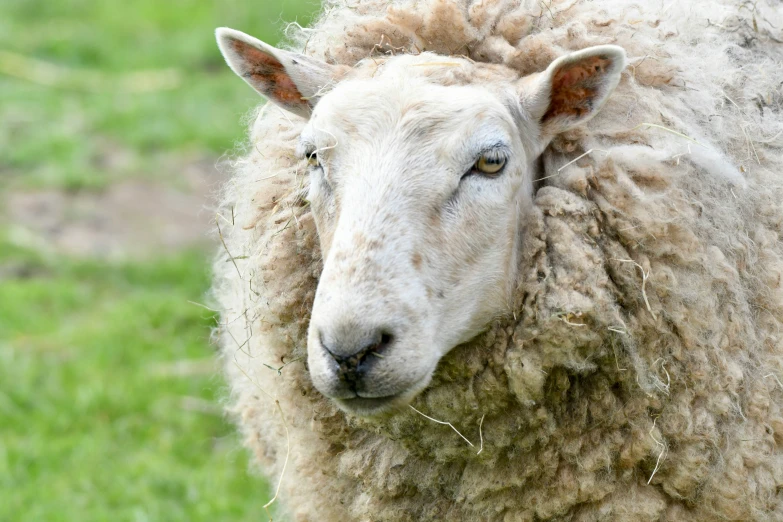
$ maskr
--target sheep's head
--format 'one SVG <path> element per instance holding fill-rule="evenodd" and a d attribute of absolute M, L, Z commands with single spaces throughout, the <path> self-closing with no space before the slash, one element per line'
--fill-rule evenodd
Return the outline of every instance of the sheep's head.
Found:
<path fill-rule="evenodd" d="M 308 334 L 308 363 L 314 386 L 346 410 L 359 415 L 374 415 L 407 403 L 427 386 L 441 356 L 477 335 L 496 317 L 507 314 L 516 280 L 521 231 L 532 202 L 532 184 L 536 161 L 553 136 L 592 117 L 614 89 L 625 64 L 624 50 L 614 46 L 593 47 L 559 58 L 543 72 L 522 78 L 508 68 L 426 53 L 364 60 L 352 68 L 330 65 L 305 56 L 276 49 L 242 33 L 220 28 L 216 37 L 229 66 L 251 86 L 288 111 L 306 119 L 297 152 L 309 164 L 309 197 L 325 261 L 316 294 Z"/>

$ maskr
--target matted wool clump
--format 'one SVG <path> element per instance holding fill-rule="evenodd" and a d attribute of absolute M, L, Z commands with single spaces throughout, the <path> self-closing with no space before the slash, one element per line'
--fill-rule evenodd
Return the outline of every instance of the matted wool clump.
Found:
<path fill-rule="evenodd" d="M 613 44 L 625 48 L 629 63 L 613 96 L 590 124 L 557 137 L 543 154 L 542 177 L 534 183 L 535 208 L 525 229 L 514 312 L 441 359 L 430 386 L 415 398 L 410 408 L 376 420 L 347 415 L 314 389 L 305 363 L 309 314 L 323 261 L 310 207 L 303 200 L 309 180 L 294 151 L 304 120 L 266 104 L 253 121 L 247 155 L 236 161 L 217 222 L 222 245 L 215 267 L 214 295 L 223 314 L 218 336 L 231 389 L 230 409 L 278 496 L 281 514 L 298 521 L 502 520 L 643 521 L 783 520 L 783 109 L 783 4 L 774 0 L 681 2 L 454 0 L 394 1 L 328 2 L 313 28 L 290 27 L 295 49 L 316 58 L 352 67 L 362 59 L 431 52 L 508 66 L 522 76 L 543 70 L 558 56 L 594 45 Z"/>

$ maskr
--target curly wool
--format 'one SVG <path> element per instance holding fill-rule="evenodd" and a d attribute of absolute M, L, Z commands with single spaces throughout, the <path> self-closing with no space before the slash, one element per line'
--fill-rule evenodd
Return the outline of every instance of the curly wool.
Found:
<path fill-rule="evenodd" d="M 231 390 L 230 407 L 263 470 L 280 489 L 278 504 L 297 521 L 499 520 L 644 521 L 783 520 L 783 287 L 783 176 L 783 6 L 778 2 L 694 1 L 658 6 L 620 1 L 420 0 L 413 2 L 371 0 L 352 5 L 329 0 L 319 21 L 310 30 L 291 26 L 297 49 L 332 63 L 353 65 L 363 58 L 427 51 L 505 65 L 522 75 L 542 70 L 557 56 L 595 44 L 618 44 L 627 50 L 631 63 L 610 101 L 588 125 L 557 138 L 543 154 L 543 177 L 536 182 L 535 209 L 526 232 L 514 315 L 492 323 L 487 332 L 443 357 L 431 385 L 412 404 L 419 412 L 453 424 L 474 446 L 447 427 L 406 409 L 380 421 L 347 416 L 312 388 L 305 362 L 307 321 L 322 264 L 314 222 L 303 197 L 309 180 L 293 152 L 303 121 L 267 104 L 253 122 L 248 155 L 237 161 L 218 220 L 223 247 L 216 263 L 214 294 L 223 313 L 219 336 Z"/>

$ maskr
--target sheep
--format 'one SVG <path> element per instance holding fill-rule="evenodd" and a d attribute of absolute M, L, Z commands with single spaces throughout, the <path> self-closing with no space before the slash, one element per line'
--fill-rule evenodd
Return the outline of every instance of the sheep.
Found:
<path fill-rule="evenodd" d="M 782 5 L 771 0 L 652 3 L 509 0 L 365 0 L 354 4 L 327 0 L 321 17 L 310 29 L 291 24 L 292 50 L 276 49 L 236 30 L 218 29 L 218 43 L 230 67 L 270 101 L 254 116 L 247 153 L 236 161 L 215 223 L 220 241 L 213 293 L 222 315 L 217 333 L 230 389 L 229 408 L 274 490 L 267 507 L 298 521 L 480 520 L 485 521 L 783 520 L 783 286 L 783 178 Z"/>

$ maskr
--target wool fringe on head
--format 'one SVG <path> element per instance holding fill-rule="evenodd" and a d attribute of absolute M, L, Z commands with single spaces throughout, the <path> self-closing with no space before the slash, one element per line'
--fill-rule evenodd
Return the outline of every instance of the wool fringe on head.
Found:
<path fill-rule="evenodd" d="M 274 501 L 297 520 L 498 520 L 783 521 L 783 241 L 783 4 L 774 0 L 669 2 L 488 0 L 328 1 L 313 28 L 288 26 L 292 48 L 329 62 L 353 66 L 363 59 L 427 51 L 505 65 L 523 75 L 543 70 L 557 56 L 595 44 L 624 46 L 631 62 L 610 101 L 588 125 L 558 137 L 544 153 L 542 178 L 536 182 L 535 211 L 526 231 L 515 310 L 479 337 L 443 358 L 430 387 L 413 402 L 414 407 L 373 423 L 344 415 L 313 388 L 304 363 L 308 317 L 321 267 L 318 239 L 304 195 L 308 183 L 304 165 L 292 155 L 303 121 L 268 104 L 254 117 L 247 154 L 236 161 L 217 221 L 221 243 L 213 292 L 223 315 L 218 334 L 231 390 L 230 408 L 264 472 L 281 493 Z"/>

